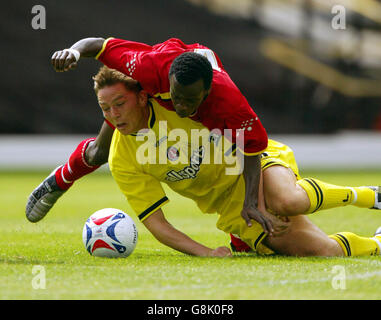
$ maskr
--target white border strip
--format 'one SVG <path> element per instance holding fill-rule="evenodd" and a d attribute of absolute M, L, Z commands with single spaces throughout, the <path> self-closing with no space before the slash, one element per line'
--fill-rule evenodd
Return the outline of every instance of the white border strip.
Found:
<path fill-rule="evenodd" d="M 331 135 L 269 135 L 270 138 L 286 144 L 292 148 L 294 152 L 296 160 L 300 169 L 366 169 L 372 169 L 381 170 L 381 133 L 357 132 L 344 132 L 339 134 Z M 0 169 L 43 169 L 52 168 L 65 163 L 80 141 L 95 136 L 93 135 L 0 135 Z"/>

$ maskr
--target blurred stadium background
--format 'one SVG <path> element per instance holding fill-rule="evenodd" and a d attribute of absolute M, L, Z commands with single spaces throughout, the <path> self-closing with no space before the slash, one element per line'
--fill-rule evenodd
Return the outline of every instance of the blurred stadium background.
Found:
<path fill-rule="evenodd" d="M 288 144 L 293 148 L 301 168 L 343 168 L 376 169 L 381 163 L 381 1 L 371 0 L 190 0 L 92 1 L 88 0 L 72 1 L 23 0 L 10 2 L 0 11 L 1 59 L 3 65 L 0 80 L 0 169 L 52 167 L 65 161 L 83 136 L 95 136 L 103 120 L 92 89 L 92 78 L 101 64 L 96 61 L 83 60 L 76 71 L 56 74 L 50 66 L 50 57 L 54 51 L 68 47 L 81 38 L 93 36 L 118 37 L 153 44 L 177 37 L 188 43 L 199 42 L 213 49 L 218 54 L 230 75 L 256 111 L 270 136 Z M 33 6 L 38 4 L 46 8 L 46 29 L 34 30 L 31 25 Z M 332 8 L 336 5 L 345 6 L 345 30 L 335 30 L 331 24 L 333 17 Z"/>

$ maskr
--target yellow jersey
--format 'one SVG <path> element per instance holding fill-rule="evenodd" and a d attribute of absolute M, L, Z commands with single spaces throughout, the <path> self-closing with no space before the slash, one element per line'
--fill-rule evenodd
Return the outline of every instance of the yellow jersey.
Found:
<path fill-rule="evenodd" d="M 131 206 L 142 222 L 169 201 L 162 187 L 162 183 L 166 183 L 170 188 L 181 195 L 194 200 L 203 213 L 218 213 L 220 216 L 216 224 L 219 229 L 227 233 L 231 233 L 239 237 L 255 251 L 262 254 L 270 254 L 274 252 L 261 243 L 266 235 L 261 226 L 255 222 L 249 228 L 241 216 L 245 195 L 245 182 L 242 174 L 243 164 L 239 157 L 240 153 L 235 154 L 236 146 L 220 132 L 210 131 L 200 123 L 187 118 L 179 118 L 177 114 L 162 107 L 154 100 L 149 100 L 150 115 L 146 130 L 141 130 L 138 134 L 124 135 L 115 129 L 110 149 L 109 164 L 113 176 Z M 287 145 L 269 139 L 267 149 L 262 153 L 261 163 L 262 171 L 274 165 L 280 165 L 291 168 L 299 180 L 300 178 L 297 165 L 292 151 Z"/>
<path fill-rule="evenodd" d="M 224 206 L 231 196 L 232 190 L 238 183 L 244 184 L 243 176 L 239 174 L 243 169 L 239 157 L 235 155 L 235 144 L 231 144 L 222 133 L 208 130 L 205 126 L 188 118 L 181 118 L 174 112 L 161 107 L 154 99 L 149 99 L 150 116 L 148 122 L 148 129 L 132 135 L 123 135 L 115 129 L 110 149 L 109 160 L 110 169 L 115 180 L 131 206 L 142 222 L 150 215 L 169 201 L 160 183 L 165 183 L 173 190 L 181 195 L 194 200 L 203 213 L 223 213 Z"/>

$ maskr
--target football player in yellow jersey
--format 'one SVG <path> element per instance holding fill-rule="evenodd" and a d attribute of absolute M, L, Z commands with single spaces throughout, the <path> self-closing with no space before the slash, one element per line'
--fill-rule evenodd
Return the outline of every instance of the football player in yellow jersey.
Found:
<path fill-rule="evenodd" d="M 275 227 L 285 232 L 277 237 L 266 236 L 259 224 L 248 227 L 240 214 L 244 199 L 244 181 L 240 169 L 240 161 L 232 161 L 234 148 L 224 136 L 210 132 L 200 124 L 186 118 L 180 118 L 173 112 L 157 106 L 155 100 L 150 100 L 146 92 L 140 88 L 137 82 L 124 75 L 103 67 L 94 78 L 97 97 L 105 118 L 116 127 L 110 148 L 109 163 L 112 174 L 124 194 L 142 222 L 159 241 L 168 246 L 183 253 L 199 256 L 231 256 L 231 250 L 224 246 L 213 249 L 200 244 L 172 226 L 165 218 L 162 208 L 168 201 L 160 182 L 165 183 L 175 191 L 184 196 L 193 199 L 204 213 L 219 213 L 217 228 L 237 236 L 258 253 L 274 253 L 303 256 L 309 255 L 330 256 L 380 254 L 381 234 L 368 238 L 360 237 L 352 233 L 344 232 L 329 237 L 302 214 L 349 203 L 369 208 L 378 206 L 378 191 L 368 187 L 354 188 L 333 186 L 314 179 L 300 179 L 291 150 L 287 146 L 271 140 L 263 156 L 262 164 L 263 174 L 260 195 L 260 208 L 267 215 L 285 216 L 287 221 Z M 346 194 L 343 199 L 341 189 L 345 189 Z M 293 201 L 282 195 L 289 194 Z"/>

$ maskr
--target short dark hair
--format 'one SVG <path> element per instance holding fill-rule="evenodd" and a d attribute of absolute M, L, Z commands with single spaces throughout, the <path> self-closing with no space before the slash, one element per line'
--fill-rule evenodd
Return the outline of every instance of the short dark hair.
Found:
<path fill-rule="evenodd" d="M 169 72 L 169 76 L 175 75 L 177 81 L 182 85 L 188 85 L 193 83 L 202 78 L 204 83 L 204 87 L 207 91 L 210 88 L 213 76 L 213 70 L 211 64 L 208 59 L 204 56 L 200 54 L 193 52 L 185 52 L 175 58 L 171 65 Z"/>

